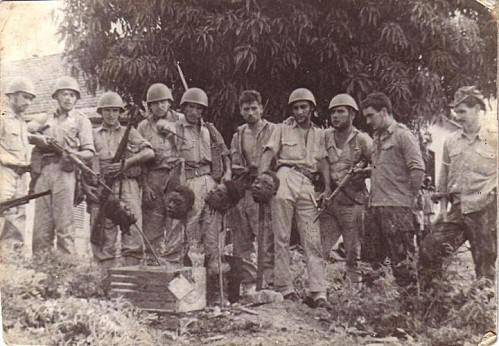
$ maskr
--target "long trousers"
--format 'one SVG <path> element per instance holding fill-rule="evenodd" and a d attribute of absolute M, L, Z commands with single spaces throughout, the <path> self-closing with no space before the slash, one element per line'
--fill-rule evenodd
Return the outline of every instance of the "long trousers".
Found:
<path fill-rule="evenodd" d="M 0 218 L 0 243 L 4 244 L 12 242 L 24 243 L 24 237 L 26 225 L 26 206 L 22 205 L 6 211 L 4 213 Z M 26 175 L 19 175 L 12 169 L 0 165 L 0 201 L 3 201 L 21 197 L 27 194 Z"/>

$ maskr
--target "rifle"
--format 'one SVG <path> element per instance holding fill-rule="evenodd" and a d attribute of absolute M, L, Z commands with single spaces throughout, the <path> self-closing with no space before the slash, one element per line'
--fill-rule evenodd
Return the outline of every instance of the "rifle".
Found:
<path fill-rule="evenodd" d="M 181 68 L 180 65 L 179 61 L 177 61 L 176 64 L 179 75 L 184 88 L 184 90 L 186 90 L 188 89 L 188 85 L 186 81 L 185 77 Z"/>
<path fill-rule="evenodd" d="M 74 163 L 83 173 L 91 176 L 95 178 L 100 185 L 107 191 L 112 192 L 112 189 L 101 179 L 100 175 L 95 172 L 73 153 L 56 142 L 56 140 L 52 138 L 48 138 L 47 141 L 52 150 L 56 151 L 58 154 L 62 155 L 65 153 L 70 161 Z"/>
<path fill-rule="evenodd" d="M 365 160 L 360 160 L 357 164 L 353 165 L 337 186 L 332 193 L 328 197 L 323 200 L 319 209 L 319 213 L 314 220 L 314 224 L 318 220 L 323 213 L 326 212 L 327 208 L 328 202 L 334 199 L 337 195 L 345 186 L 356 173 L 356 169 L 365 168 L 366 164 Z"/>
<path fill-rule="evenodd" d="M 92 226 L 90 239 L 92 243 L 99 246 L 103 244 L 104 240 L 104 236 L 102 228 L 106 218 L 105 213 L 105 208 L 101 208 L 106 204 L 113 192 L 112 188 L 106 188 L 103 192 L 100 198 L 100 207 L 96 219 Z M 126 152 L 128 141 L 128 137 L 139 110 L 137 106 L 132 112 L 123 136 L 119 144 L 116 152 L 110 163 L 115 163 L 122 162 L 122 168 L 124 164 L 124 156 Z M 105 185 L 112 187 L 117 179 L 123 174 L 122 170 L 116 174 L 105 178 Z"/>
<path fill-rule="evenodd" d="M 10 199 L 2 202 L 0 202 L 0 215 L 3 215 L 5 211 L 18 206 L 26 204 L 31 200 L 34 199 L 47 195 L 51 193 L 51 189 L 43 192 L 31 194 L 26 195 L 21 197 L 15 198 Z"/>

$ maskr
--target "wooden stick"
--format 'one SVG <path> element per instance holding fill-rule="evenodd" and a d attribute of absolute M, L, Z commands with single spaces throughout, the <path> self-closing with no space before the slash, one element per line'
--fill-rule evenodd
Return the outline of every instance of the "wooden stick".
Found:
<path fill-rule="evenodd" d="M 263 288 L 264 258 L 265 246 L 265 235 L 266 231 L 265 222 L 265 204 L 260 202 L 258 206 L 259 220 L 259 225 L 257 239 L 257 249 L 258 253 L 257 258 L 257 267 L 256 288 L 257 292 Z"/>

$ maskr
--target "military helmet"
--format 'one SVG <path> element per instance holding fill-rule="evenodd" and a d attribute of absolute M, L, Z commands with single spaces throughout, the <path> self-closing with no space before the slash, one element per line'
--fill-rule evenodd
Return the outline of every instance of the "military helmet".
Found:
<path fill-rule="evenodd" d="M 356 102 L 353 97 L 348 94 L 344 93 L 334 96 L 331 100 L 328 109 L 330 110 L 335 107 L 342 106 L 348 106 L 352 108 L 357 111 L 359 111 L 359 108 Z"/>
<path fill-rule="evenodd" d="M 187 102 L 201 105 L 205 107 L 208 107 L 208 98 L 206 92 L 199 88 L 189 88 L 189 89 L 185 91 L 181 99 L 180 105 L 182 105 Z"/>
<path fill-rule="evenodd" d="M 315 107 L 317 105 L 316 102 L 315 98 L 313 94 L 309 89 L 303 88 L 300 88 L 296 89 L 291 93 L 289 97 L 288 104 L 291 104 L 297 101 L 308 101 L 312 103 Z"/>
<path fill-rule="evenodd" d="M 455 93 L 453 102 L 449 105 L 452 107 L 456 107 L 461 103 L 470 97 L 472 97 L 479 101 L 484 111 L 486 108 L 484 98 L 482 94 L 478 89 L 476 86 L 465 86 L 460 88 L 455 92 Z"/>
<path fill-rule="evenodd" d="M 32 81 L 29 79 L 25 77 L 19 77 L 14 79 L 13 79 L 7 87 L 6 91 L 5 92 L 6 95 L 13 94 L 19 92 L 24 92 L 31 95 L 31 96 L 36 97 L 34 90 L 34 86 Z"/>
<path fill-rule="evenodd" d="M 173 103 L 173 98 L 172 94 L 170 90 L 165 84 L 159 83 L 153 83 L 148 89 L 146 97 L 146 101 L 147 103 L 160 101 L 165 100 L 169 100 Z"/>
<path fill-rule="evenodd" d="M 98 101 L 97 106 L 97 111 L 100 115 L 102 109 L 105 108 L 120 108 L 122 112 L 125 110 L 123 101 L 119 94 L 112 92 L 108 91 L 101 95 Z"/>
<path fill-rule="evenodd" d="M 81 95 L 80 87 L 79 86 L 77 80 L 69 76 L 64 76 L 59 78 L 58 78 L 55 84 L 54 91 L 52 95 L 52 98 L 56 98 L 57 93 L 61 90 L 70 90 L 74 91 L 77 95 L 77 99 L 80 99 Z"/>

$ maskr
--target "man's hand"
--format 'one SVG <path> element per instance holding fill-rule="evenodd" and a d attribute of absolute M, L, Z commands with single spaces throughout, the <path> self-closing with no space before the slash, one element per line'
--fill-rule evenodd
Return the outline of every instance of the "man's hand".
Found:
<path fill-rule="evenodd" d="M 365 178 L 370 177 L 372 169 L 372 167 L 366 167 L 364 168 L 355 166 L 353 169 L 353 174 L 361 177 L 365 179 Z"/>
<path fill-rule="evenodd" d="M 149 186 L 150 185 L 144 185 L 143 188 L 143 196 L 144 200 L 146 203 L 150 203 L 154 201 L 156 198 L 156 196 L 154 192 Z"/>
<path fill-rule="evenodd" d="M 41 147 L 45 147 L 45 148 L 49 146 L 51 138 L 48 136 L 43 135 L 39 134 L 29 134 L 28 137 L 29 142 L 34 145 L 37 146 Z"/>
<path fill-rule="evenodd" d="M 326 207 L 327 199 L 332 193 L 332 189 L 330 187 L 326 187 L 324 191 L 319 195 L 318 200 L 318 204 L 321 209 Z"/>

